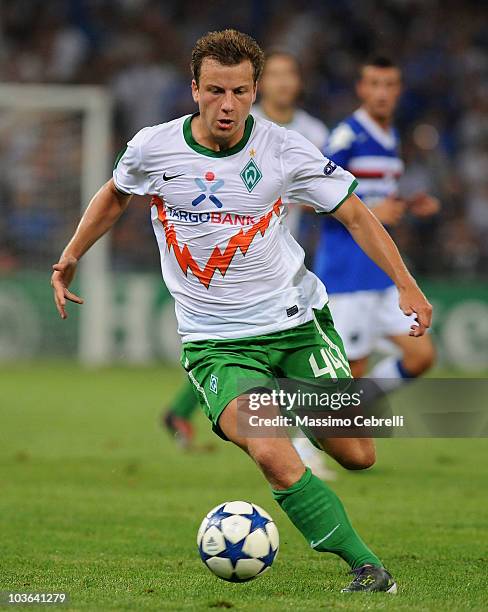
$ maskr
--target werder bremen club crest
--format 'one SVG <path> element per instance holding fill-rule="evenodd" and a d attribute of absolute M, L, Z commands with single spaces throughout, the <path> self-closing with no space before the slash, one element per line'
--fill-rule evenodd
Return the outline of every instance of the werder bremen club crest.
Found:
<path fill-rule="evenodd" d="M 262 174 L 254 160 L 250 159 L 241 172 L 240 176 L 249 193 L 251 193 L 262 177 Z"/>

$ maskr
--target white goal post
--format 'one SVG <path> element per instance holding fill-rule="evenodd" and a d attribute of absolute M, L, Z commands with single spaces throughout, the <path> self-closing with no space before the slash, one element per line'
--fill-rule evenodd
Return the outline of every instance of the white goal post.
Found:
<path fill-rule="evenodd" d="M 111 150 L 111 99 L 106 90 L 100 87 L 69 85 L 5 84 L 0 84 L 0 110 L 12 110 L 24 112 L 67 112 L 80 113 L 82 127 L 80 193 L 81 195 L 80 212 L 85 208 L 94 194 L 110 176 Z M 106 306 L 109 302 L 110 289 L 109 256 L 109 242 L 106 236 L 96 244 L 82 260 L 79 271 L 80 291 L 85 299 L 85 304 L 80 310 L 80 324 L 78 332 L 78 351 L 80 360 L 86 363 L 95 364 L 105 363 L 110 360 L 110 344 L 107 332 L 110 313 Z"/>

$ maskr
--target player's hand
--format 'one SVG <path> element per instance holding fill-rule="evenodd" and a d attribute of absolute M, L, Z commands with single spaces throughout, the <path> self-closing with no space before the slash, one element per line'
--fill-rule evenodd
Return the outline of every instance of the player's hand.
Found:
<path fill-rule="evenodd" d="M 418 192 L 407 200 L 409 210 L 414 216 L 422 218 L 433 216 L 439 212 L 441 207 L 438 199 L 423 192 Z"/>
<path fill-rule="evenodd" d="M 405 201 L 399 198 L 393 196 L 389 196 L 383 200 L 377 205 L 370 209 L 383 225 L 394 226 L 400 222 L 405 213 L 407 205 Z"/>
<path fill-rule="evenodd" d="M 53 265 L 54 272 L 51 277 L 51 285 L 53 289 L 56 307 L 62 319 L 67 319 L 67 314 L 65 308 L 66 300 L 83 305 L 83 299 L 82 299 L 67 289 L 75 276 L 78 261 L 74 256 L 62 256 L 59 262 Z"/>
<path fill-rule="evenodd" d="M 432 306 L 418 286 L 414 282 L 406 288 L 400 290 L 399 303 L 401 309 L 405 315 L 409 316 L 415 314 L 415 320 L 418 324 L 413 324 L 410 329 L 409 335 L 416 337 L 423 336 L 431 324 L 432 318 Z"/>

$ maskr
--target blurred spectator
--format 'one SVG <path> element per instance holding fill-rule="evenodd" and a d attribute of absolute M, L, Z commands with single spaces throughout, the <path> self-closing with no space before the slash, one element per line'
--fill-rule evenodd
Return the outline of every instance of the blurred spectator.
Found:
<path fill-rule="evenodd" d="M 79 216 L 80 207 L 81 141 L 81 117 L 72 114 L 55 112 L 46 113 L 10 112 L 10 122 L 3 124 L 0 130 L 0 165 L 3 169 L 0 179 L 0 212 L 5 240 L 10 257 L 15 257 L 20 265 L 28 269 L 46 266 L 47 258 L 63 248 L 68 234 L 72 232 L 75 219 Z M 11 269 L 12 263 L 3 250 L 3 268 Z"/>

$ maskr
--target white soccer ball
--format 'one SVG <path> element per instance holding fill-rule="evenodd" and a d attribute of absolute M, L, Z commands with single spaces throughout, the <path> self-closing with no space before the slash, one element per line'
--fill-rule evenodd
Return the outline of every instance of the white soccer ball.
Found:
<path fill-rule="evenodd" d="M 215 575 L 225 580 L 233 582 L 243 582 L 251 580 L 265 573 L 271 566 L 277 554 L 279 546 L 279 536 L 277 528 L 271 516 L 259 506 L 248 502 L 240 501 L 233 501 L 220 504 L 211 510 L 202 521 L 197 536 L 197 543 L 201 559 Z"/>

